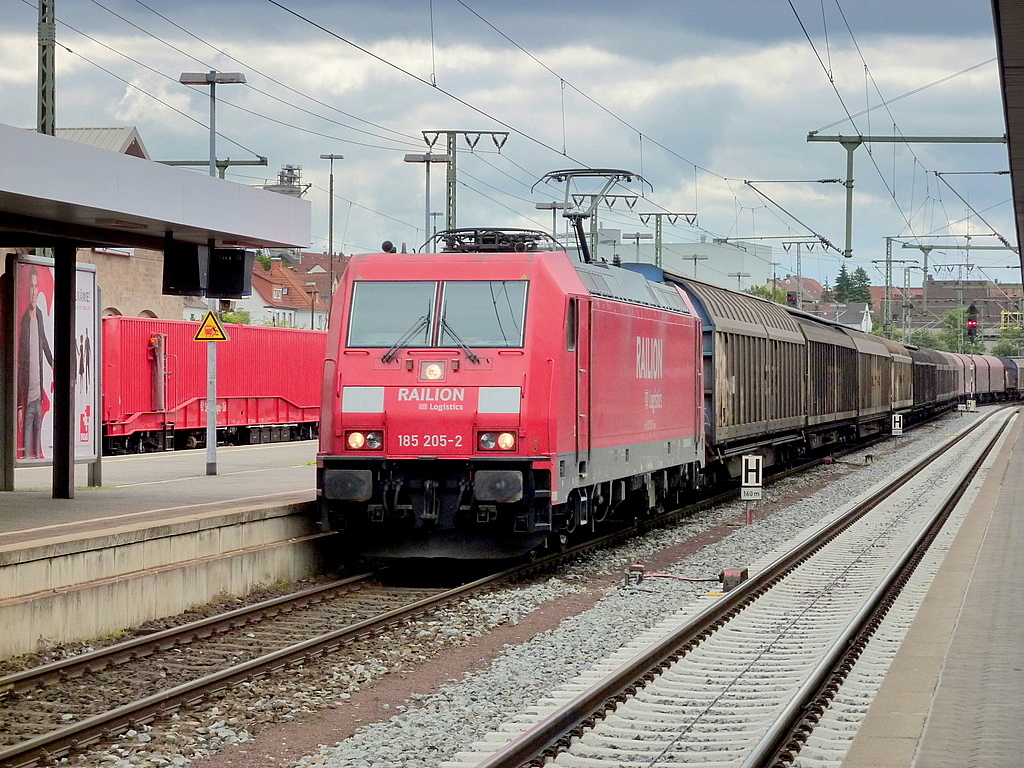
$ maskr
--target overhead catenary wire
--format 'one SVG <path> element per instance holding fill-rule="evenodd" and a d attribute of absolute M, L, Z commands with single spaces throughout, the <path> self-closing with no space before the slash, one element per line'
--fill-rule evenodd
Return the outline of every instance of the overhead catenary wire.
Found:
<path fill-rule="evenodd" d="M 315 99 L 284 84 L 249 64 L 230 55 L 152 9 L 140 0 L 135 1 L 180 30 L 247 69 L 301 96 L 330 109 L 334 108 L 324 102 Z M 391 137 L 382 135 L 340 122 L 332 118 L 321 115 L 270 93 L 255 86 L 251 83 L 245 83 L 247 88 L 272 100 L 311 116 L 353 131 L 389 141 L 400 141 Z M 178 53 L 210 70 L 217 69 L 214 65 L 200 59 L 108 8 L 97 0 L 90 0 L 93 4 L 109 13 L 135 29 Z M 417 137 L 404 134 L 397 134 L 404 138 L 399 147 L 383 147 L 331 136 L 282 121 L 277 121 L 287 126 L 355 145 L 383 149 L 399 149 L 403 146 L 407 147 L 420 146 Z M 173 78 L 160 71 L 146 65 L 99 40 L 65 23 L 65 26 L 110 51 L 126 58 L 151 72 L 176 82 Z M 271 119 L 263 113 L 245 109 L 228 100 L 220 99 L 222 103 L 261 118 Z M 360 119 L 335 109 L 335 111 L 355 119 Z M 152 96 L 142 88 L 143 93 Z M 392 130 L 382 127 L 381 130 Z"/>
<path fill-rule="evenodd" d="M 208 128 L 206 123 L 185 113 L 142 87 L 128 80 L 60 41 L 56 41 L 66 52 L 79 58 L 101 71 L 178 114 L 203 127 Z M 230 100 L 221 98 L 218 103 L 228 106 L 258 118 L 279 124 L 299 131 L 358 146 L 396 151 L 402 148 L 376 145 L 351 140 L 295 125 L 246 108 Z M 178 80 L 109 45 L 63 21 L 58 18 L 58 23 L 103 48 L 160 77 L 180 85 Z M 218 131 L 217 135 L 226 141 L 258 157 L 262 156 L 233 138 Z M 25 4 L 31 6 L 29 0 L 20 0 Z"/>
<path fill-rule="evenodd" d="M 218 53 L 235 62 L 250 72 L 257 74 L 269 81 L 303 97 L 316 104 L 337 113 L 408 140 L 418 146 L 419 137 L 396 130 L 365 119 L 340 109 L 293 87 L 275 78 L 248 62 L 237 58 L 223 49 L 216 46 L 182 26 L 141 0 L 135 0 L 136 3 L 160 18 L 172 26 Z M 352 130 L 368 134 L 380 138 L 395 140 L 389 137 L 382 136 L 351 126 L 344 125 Z M 257 91 L 297 109 L 303 109 L 262 91 Z M 144 33 L 152 34 L 143 29 L 138 28 Z M 96 0 L 91 1 L 103 8 Z M 163 43 L 162 38 L 154 36 Z M 135 26 L 131 21 L 124 21 Z M 322 116 L 320 118 L 330 120 Z"/>
<path fill-rule="evenodd" d="M 771 222 L 769 219 L 765 219 L 759 214 L 757 218 L 760 226 L 761 231 L 764 231 L 765 225 L 771 226 Z M 822 54 L 826 56 L 826 62 L 828 68 L 831 72 L 832 64 L 830 57 L 830 51 L 826 51 Z M 570 87 L 569 85 L 565 85 L 562 78 L 559 78 L 558 83 L 559 90 L 562 91 Z M 779 217 L 777 209 L 772 206 L 769 206 L 765 209 L 772 213 L 772 216 Z M 332 132 L 328 131 L 322 132 L 314 131 L 309 133 L 313 135 L 321 136 L 325 136 Z M 481 158 L 483 162 L 490 164 L 493 166 L 498 166 L 498 171 L 500 172 L 500 164 L 496 161 L 493 163 L 488 162 L 488 159 Z M 641 145 L 645 144 L 643 137 L 647 135 L 639 130 L 637 134 L 640 138 Z M 284 121 L 279 121 L 279 124 L 292 127 L 298 128 L 298 126 L 291 126 L 291 123 Z M 914 229 L 919 229 L 919 220 L 915 218 L 911 220 L 915 223 Z M 692 164 L 694 171 L 694 178 L 696 179 L 698 167 L 696 164 Z M 507 155 L 503 153 L 506 161 L 511 162 L 515 165 L 514 160 L 510 160 Z M 499 180 L 497 185 L 503 188 L 507 186 Z M 433 46 L 436 44 L 432 37 L 431 42 L 432 47 L 431 52 L 433 55 Z M 472 180 L 470 181 L 474 181 L 474 186 L 480 188 L 480 183 L 476 183 L 477 180 Z M 710 232 L 711 231 L 701 226 L 700 231 Z M 694 197 L 697 193 L 697 186 L 698 185 L 694 184 Z M 554 134 L 556 129 L 556 125 L 552 125 L 552 133 Z M 433 8 L 433 4 L 431 4 L 431 13 L 435 12 L 437 9 Z M 258 113 L 250 113 L 262 118 L 264 116 Z M 745 196 L 742 202 L 747 202 L 750 198 Z M 550 143 L 557 146 L 557 140 L 550 142 Z M 905 190 L 905 187 L 902 186 L 902 177 L 900 190 Z M 744 211 L 744 217 L 743 221 L 746 222 L 746 211 Z M 436 20 L 431 17 L 431 22 L 440 21 L 440 19 Z M 681 158 L 688 163 L 691 162 L 685 158 Z M 203 124 L 199 121 L 193 121 L 200 125 Z M 482 178 L 488 178 L 487 174 L 484 174 Z M 509 179 L 513 179 L 514 175 L 509 175 Z M 148 7 L 143 3 L 139 3 L 144 7 Z M 439 30 L 443 28 L 440 24 L 438 27 Z M 444 77 L 444 71 L 441 72 L 442 78 Z M 467 167 L 472 168 L 471 164 L 467 164 Z M 464 2 L 462 6 L 468 7 Z M 181 39 L 174 35 L 175 39 Z M 388 148 L 389 152 L 394 148 Z M 312 114 L 312 112 L 307 112 L 307 114 Z M 645 158 L 645 161 L 650 159 L 649 158 Z M 659 210 L 662 206 L 658 205 Z M 287 99 L 283 103 L 287 103 Z M 658 203 L 651 202 L 656 205 Z M 304 129 L 299 128 L 300 131 Z M 390 128 L 385 130 L 391 130 Z M 519 183 L 524 183 L 522 182 L 516 182 Z M 460 167 L 460 172 L 462 169 Z M 628 125 L 628 121 L 626 124 Z M 813 215 L 811 218 L 813 219 Z M 461 153 L 460 156 L 461 159 Z"/>

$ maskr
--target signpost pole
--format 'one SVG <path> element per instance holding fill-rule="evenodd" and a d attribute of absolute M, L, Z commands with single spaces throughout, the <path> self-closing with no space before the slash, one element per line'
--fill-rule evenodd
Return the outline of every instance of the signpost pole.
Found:
<path fill-rule="evenodd" d="M 752 525 L 754 521 L 753 501 L 762 499 L 763 456 L 755 454 L 742 456 L 741 482 L 741 499 L 749 501 L 747 512 L 747 525 Z"/>

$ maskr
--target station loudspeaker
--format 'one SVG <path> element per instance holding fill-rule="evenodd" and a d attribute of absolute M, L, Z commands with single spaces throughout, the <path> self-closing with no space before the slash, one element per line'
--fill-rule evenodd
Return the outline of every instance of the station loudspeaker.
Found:
<path fill-rule="evenodd" d="M 166 295 L 193 296 L 202 296 L 206 294 L 209 257 L 209 248 L 205 246 L 175 241 L 169 234 L 165 237 L 163 267 L 162 293 Z"/>
<path fill-rule="evenodd" d="M 256 252 L 238 249 L 214 249 L 211 254 L 209 265 L 209 281 L 206 294 L 207 298 L 220 298 L 224 299 L 243 298 L 251 295 L 252 273 Z"/>

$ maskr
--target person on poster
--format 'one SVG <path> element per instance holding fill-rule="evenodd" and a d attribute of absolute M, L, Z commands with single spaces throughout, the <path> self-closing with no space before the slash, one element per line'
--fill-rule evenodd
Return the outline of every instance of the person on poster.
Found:
<path fill-rule="evenodd" d="M 18 423 L 22 438 L 22 445 L 25 459 L 44 459 L 42 449 L 42 409 L 44 378 L 44 359 L 51 370 L 53 365 L 52 353 L 46 336 L 43 311 L 38 307 L 39 281 L 37 266 L 31 266 L 29 276 L 29 304 L 21 319 L 18 355 Z"/>

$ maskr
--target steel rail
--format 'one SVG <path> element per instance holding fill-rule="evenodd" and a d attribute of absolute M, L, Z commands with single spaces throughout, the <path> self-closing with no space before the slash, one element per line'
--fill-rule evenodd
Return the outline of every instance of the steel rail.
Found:
<path fill-rule="evenodd" d="M 796 693 L 746 758 L 739 768 L 764 768 L 788 765 L 796 756 L 813 727 L 809 721 L 816 722 L 858 657 L 958 503 L 1012 420 L 1007 418 L 968 471 L 964 480 L 948 493 L 922 529 L 910 543 L 857 613 L 848 623 Z"/>
<path fill-rule="evenodd" d="M 34 765 L 41 758 L 57 756 L 138 724 L 149 722 L 160 714 L 201 700 L 208 694 L 332 650 L 358 635 L 369 634 L 384 626 L 441 605 L 477 590 L 551 567 L 589 551 L 608 546 L 654 528 L 668 526 L 680 518 L 736 498 L 739 490 L 732 489 L 565 549 L 403 607 L 311 639 L 181 685 L 0 750 L 0 765 L 17 767 Z M 329 594 L 380 573 L 375 571 L 361 574 L 165 630 L 50 664 L 0 677 L 0 696 L 19 692 L 140 657 L 226 629 L 232 628 L 312 602 L 328 599 Z M 741 589 L 732 591 L 728 603 L 753 600 L 748 581 Z M 823 462 L 816 458 L 797 468 L 766 478 L 767 483 Z M 727 608 L 722 617 L 737 609 Z M 863 449 L 863 444 L 849 450 Z"/>
<path fill-rule="evenodd" d="M 918 460 L 901 476 L 877 491 L 846 514 L 809 536 L 756 574 L 695 615 L 682 626 L 621 665 L 609 675 L 576 695 L 508 744 L 479 763 L 477 768 L 516 768 L 542 760 L 561 744 L 566 744 L 574 732 L 593 723 L 605 711 L 614 707 L 616 703 L 634 694 L 638 688 L 698 644 L 702 638 L 715 630 L 801 563 L 860 519 L 879 503 L 992 417 L 995 411 L 985 416 L 962 433 Z"/>
<path fill-rule="evenodd" d="M 354 637 L 379 631 L 386 626 L 434 608 L 501 581 L 521 575 L 526 570 L 537 566 L 540 562 L 505 570 L 356 623 L 174 687 L 137 701 L 82 720 L 51 732 L 0 750 L 0 765 L 16 768 L 33 765 L 41 759 L 62 755 L 72 749 L 88 746 L 103 737 L 149 721 L 180 706 L 200 701 L 207 695 L 247 680 L 253 679 L 335 649 Z"/>
<path fill-rule="evenodd" d="M 21 693 L 43 684 L 52 684 L 64 679 L 148 655 L 155 651 L 164 650 L 186 642 L 195 637 L 207 637 L 222 629 L 236 628 L 264 617 L 329 598 L 331 594 L 378 575 L 380 570 L 353 575 L 343 579 L 263 601 L 185 624 L 138 637 L 106 647 L 0 677 L 0 701 L 8 693 Z"/>

